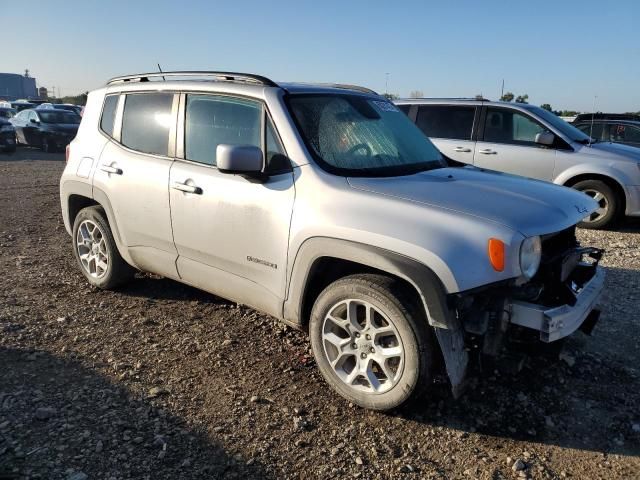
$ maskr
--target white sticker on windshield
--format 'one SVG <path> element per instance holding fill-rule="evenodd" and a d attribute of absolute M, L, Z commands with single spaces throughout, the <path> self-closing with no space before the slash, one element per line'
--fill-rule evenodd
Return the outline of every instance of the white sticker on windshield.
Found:
<path fill-rule="evenodd" d="M 388 112 L 399 112 L 398 108 L 393 104 L 389 102 L 385 101 L 377 100 L 373 100 L 372 103 L 374 103 L 380 110 Z"/>

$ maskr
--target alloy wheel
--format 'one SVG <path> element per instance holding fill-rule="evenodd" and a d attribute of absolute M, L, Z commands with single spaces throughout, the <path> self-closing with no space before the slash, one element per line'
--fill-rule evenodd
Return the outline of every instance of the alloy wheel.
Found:
<path fill-rule="evenodd" d="M 402 376 L 405 354 L 400 335 L 393 323 L 384 313 L 370 303 L 359 299 L 347 299 L 333 305 L 324 319 L 322 329 L 322 341 L 325 354 L 333 371 L 348 386 L 362 392 L 378 394 L 386 392 L 393 388 Z"/>
<path fill-rule="evenodd" d="M 582 220 L 587 223 L 595 222 L 606 216 L 609 210 L 609 202 L 606 196 L 601 192 L 597 190 L 593 189 L 586 189 L 582 192 L 588 195 L 595 200 L 598 204 L 598 209 L 589 216 Z"/>
<path fill-rule="evenodd" d="M 106 245 L 104 234 L 98 225 L 90 220 L 84 220 L 79 226 L 77 231 L 76 242 L 77 253 L 83 268 L 88 275 L 96 279 L 101 278 L 106 274 L 109 266 L 109 257 Z"/>

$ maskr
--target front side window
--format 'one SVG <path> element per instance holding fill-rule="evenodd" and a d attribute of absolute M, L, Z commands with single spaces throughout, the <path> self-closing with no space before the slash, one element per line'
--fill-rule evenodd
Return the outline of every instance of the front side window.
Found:
<path fill-rule="evenodd" d="M 278 137 L 270 117 L 267 117 L 266 126 L 266 160 L 265 171 L 273 173 L 291 170 L 291 164 Z"/>
<path fill-rule="evenodd" d="M 419 106 L 416 122 L 417 126 L 429 137 L 447 139 L 470 140 L 471 138 L 475 113 L 475 107 L 471 106 L 442 106 L 435 105 L 431 106 Z"/>
<path fill-rule="evenodd" d="M 484 132 L 484 142 L 514 144 L 531 145 L 535 144 L 535 138 L 537 134 L 547 131 L 544 127 L 529 117 L 516 111 L 508 109 L 488 108 L 485 121 Z"/>
<path fill-rule="evenodd" d="M 114 124 L 115 117 L 116 111 L 119 95 L 109 95 L 105 97 L 101 120 L 100 124 L 100 128 L 109 136 L 113 136 Z"/>
<path fill-rule="evenodd" d="M 322 168 L 334 174 L 353 176 L 384 176 L 405 175 L 445 166 L 444 161 L 440 153 L 424 134 L 394 105 L 383 98 L 344 94 L 298 94 L 287 97 L 288 106 L 304 141 L 315 159 Z"/>
<path fill-rule="evenodd" d="M 263 110 L 259 102 L 231 97 L 204 95 L 187 95 L 185 125 L 185 158 L 189 160 L 210 165 L 216 165 L 216 147 L 221 144 L 262 146 L 261 137 L 261 122 Z"/>
<path fill-rule="evenodd" d="M 173 94 L 169 93 L 146 93 L 142 94 L 127 94 L 125 100 L 121 137 L 121 143 L 131 149 L 145 153 L 167 156 L 168 152 L 169 132 L 173 122 L 172 110 Z"/>

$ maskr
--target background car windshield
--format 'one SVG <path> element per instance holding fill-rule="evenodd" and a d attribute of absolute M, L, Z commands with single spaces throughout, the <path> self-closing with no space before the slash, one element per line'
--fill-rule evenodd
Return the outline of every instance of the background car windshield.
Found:
<path fill-rule="evenodd" d="M 564 135 L 570 139 L 577 142 L 582 142 L 589 141 L 590 137 L 572 125 L 569 124 L 553 113 L 549 111 L 536 106 L 527 106 L 526 108 L 533 113 L 540 117 Z"/>
<path fill-rule="evenodd" d="M 12 118 L 14 115 L 15 117 L 15 110 L 9 109 L 0 109 L 0 118 Z"/>
<path fill-rule="evenodd" d="M 43 123 L 64 124 L 80 124 L 80 117 L 76 114 L 66 111 L 39 111 L 38 114 L 40 118 Z"/>
<path fill-rule="evenodd" d="M 289 97 L 288 103 L 293 116 L 308 147 L 322 168 L 335 174 L 369 176 L 406 175 L 420 171 L 445 166 L 442 155 L 420 130 L 394 105 L 382 98 L 373 98 L 354 95 L 328 94 L 310 95 L 300 94 Z"/>

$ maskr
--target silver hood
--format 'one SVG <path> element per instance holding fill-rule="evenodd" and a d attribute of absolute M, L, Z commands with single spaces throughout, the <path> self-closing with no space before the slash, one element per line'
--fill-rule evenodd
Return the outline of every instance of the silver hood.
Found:
<path fill-rule="evenodd" d="M 591 153 L 592 155 L 601 156 L 609 159 L 614 158 L 617 160 L 623 160 L 636 162 L 640 162 L 640 148 L 617 143 L 605 142 L 598 142 L 587 146 L 589 145 L 581 146 L 580 150 L 583 153 Z"/>
<path fill-rule="evenodd" d="M 408 176 L 379 178 L 352 177 L 348 179 L 350 185 L 356 189 L 393 197 L 482 218 L 508 227 L 526 236 L 540 235 L 556 232 L 576 224 L 597 208 L 597 203 L 586 195 L 575 190 L 548 183 L 502 173 L 486 172 L 473 167 L 463 168 L 442 168 Z"/>

